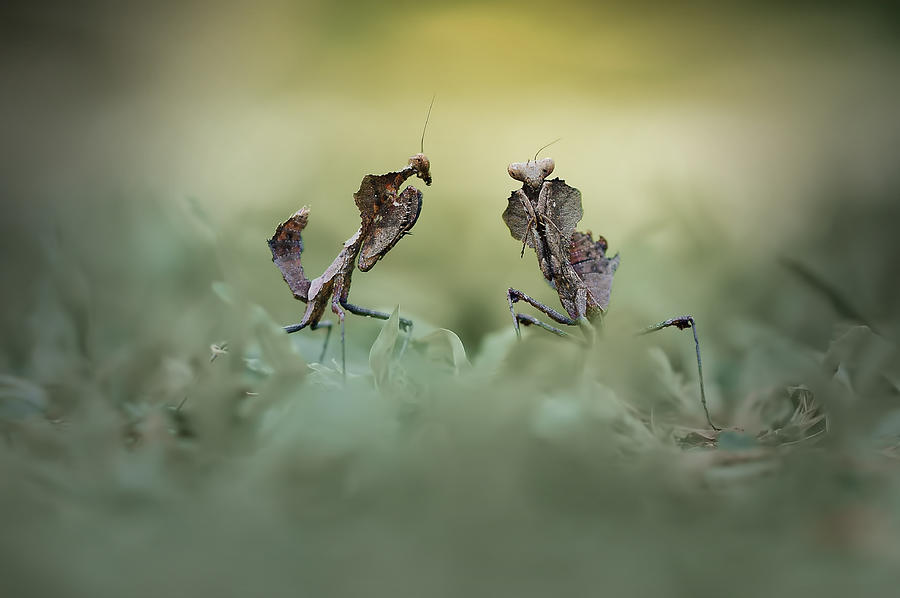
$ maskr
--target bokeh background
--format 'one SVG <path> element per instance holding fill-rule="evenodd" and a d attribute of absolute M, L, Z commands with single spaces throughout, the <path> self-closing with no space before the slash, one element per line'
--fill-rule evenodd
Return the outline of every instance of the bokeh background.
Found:
<path fill-rule="evenodd" d="M 896 530 L 896 520 L 868 507 L 846 514 L 821 560 L 797 557 L 818 537 L 818 515 L 808 500 L 833 500 L 827 510 L 845 504 L 845 470 L 801 460 L 789 477 L 750 494 L 774 519 L 698 497 L 674 482 L 661 490 L 647 481 L 668 468 L 657 453 L 636 477 L 588 459 L 598 432 L 573 452 L 535 459 L 523 408 L 543 413 L 540 398 L 522 398 L 526 385 L 482 381 L 483 396 L 497 398 L 493 408 L 468 402 L 433 417 L 457 443 L 394 444 L 396 413 L 384 406 L 371 407 L 372 387 L 346 392 L 334 404 L 295 384 L 301 366 L 279 361 L 277 390 L 302 403 L 276 442 L 224 439 L 229 428 L 219 421 L 215 444 L 149 458 L 118 442 L 121 426 L 155 421 L 148 413 L 173 407 L 193 388 L 190 406 L 245 382 L 213 377 L 207 361 L 210 344 L 230 341 L 233 349 L 257 322 L 293 323 L 301 313 L 273 264 L 265 242 L 276 225 L 305 203 L 312 207 L 305 237 L 307 273 L 320 274 L 360 223 L 352 195 L 364 175 L 403 167 L 417 150 L 431 96 L 437 96 L 425 138 L 435 184 L 424 189 L 424 206 L 415 230 L 369 273 L 356 273 L 350 301 L 389 312 L 398 304 L 419 330 L 453 329 L 473 362 L 490 362 L 509 332 L 506 287 L 513 286 L 556 306 L 531 253 L 521 259 L 500 215 L 515 184 L 505 172 L 510 163 L 561 137 L 543 153 L 556 159 L 556 173 L 583 193 L 584 228 L 607 237 L 611 251 L 622 254 L 606 324 L 605 348 L 590 367 L 629 402 L 646 408 L 667 391 L 680 396 L 678 406 L 700 426 L 692 359 L 693 345 L 675 332 L 635 342 L 630 332 L 678 313 L 698 317 L 714 414 L 724 421 L 748 398 L 767 396 L 786 385 L 810 384 L 830 345 L 853 325 L 866 325 L 879 340 L 877 356 L 892 355 L 899 331 L 900 47 L 897 13 L 876 3 L 103 2 L 7 4 L 0 10 L 0 372 L 3 372 L 7 526 L 14 531 L 3 546 L 24 593 L 121 594 L 130 576 L 148 566 L 142 587 L 165 590 L 188 579 L 200 593 L 240 592 L 267 580 L 280 590 L 294 589 L 291 552 L 325 588 L 343 566 L 360 573 L 343 591 L 399 592 L 404 574 L 426 594 L 455 595 L 509 582 L 521 592 L 594 583 L 591 569 L 603 558 L 612 589 L 627 590 L 644 567 L 659 574 L 639 583 L 644 591 L 702 592 L 710 558 L 714 578 L 725 584 L 722 566 L 737 558 L 750 564 L 746 596 L 771 587 L 758 580 L 776 561 L 794 565 L 776 578 L 789 591 L 848 589 L 865 575 L 887 583 L 891 569 L 866 560 L 873 552 L 895 564 L 897 543 L 850 536 L 851 557 L 844 553 L 844 527 Z M 354 317 L 347 321 L 351 369 L 364 379 L 371 345 L 382 323 Z M 840 446 L 870 430 L 896 396 L 896 369 L 877 409 L 846 424 Z M 317 332 L 271 341 L 295 348 L 297 365 L 318 356 Z M 817 523 L 787 536 L 781 552 L 758 558 L 765 539 L 809 516 Z M 245 576 L 222 570 L 262 544 L 281 555 L 273 561 L 250 556 Z M 536 339 L 535 351 L 512 355 L 538 373 L 541 351 L 564 354 L 560 346 Z M 534 468 L 526 485 L 499 475 L 509 464 Z M 737 520 L 747 546 L 716 535 L 718 527 Z M 898 503 L 892 477 L 878 482 L 889 514 Z M 600 526 L 609 541 L 579 536 L 575 526 Z M 538 506 L 517 512 L 519 490 L 537 496 Z M 847 557 L 860 567 L 842 577 L 829 567 Z M 636 506 L 623 496 L 643 493 L 666 498 Z M 509 555 L 516 546 L 543 546 L 519 561 Z M 59 580 L 34 579 L 47 566 L 58 567 Z M 81 541 L 114 535 L 79 555 Z M 265 507 L 247 507 L 248 496 L 266 495 Z M 119 577 L 101 564 L 115 552 Z M 442 544 L 439 557 L 416 546 Z M 426 508 L 412 498 L 425 487 Z M 357 469 L 358 454 L 376 454 Z M 603 494 L 617 483 L 625 494 Z"/>
<path fill-rule="evenodd" d="M 62 226 L 89 269 L 101 259 L 125 267 L 131 262 L 99 241 L 111 235 L 159 238 L 166 223 L 142 222 L 141 210 L 169 213 L 175 203 L 196 202 L 207 225 L 222 236 L 223 262 L 215 276 L 233 279 L 284 322 L 296 318 L 298 310 L 268 260 L 265 240 L 275 225 L 305 203 L 313 208 L 305 257 L 311 272 L 320 272 L 358 225 L 352 195 L 363 175 L 399 168 L 417 148 L 431 95 L 438 96 L 426 140 L 436 182 L 427 192 L 421 219 L 411 236 L 371 273 L 355 277 L 353 297 L 359 303 L 387 308 L 400 303 L 405 311 L 457 331 L 472 348 L 505 318 L 504 289 L 514 284 L 551 301 L 531 256 L 521 260 L 498 216 L 514 184 L 505 173 L 507 163 L 525 159 L 550 140 L 563 138 L 545 152 L 557 160 L 557 174 L 583 191 L 585 210 L 584 227 L 604 236 L 624 257 L 614 296 L 614 311 L 636 310 L 649 319 L 706 307 L 702 289 L 723 272 L 787 251 L 797 235 L 817 233 L 836 199 L 870 206 L 894 190 L 898 147 L 896 20 L 873 5 L 849 8 L 808 5 L 792 8 L 690 3 L 676 7 L 560 3 L 551 7 L 512 3 L 383 4 L 375 3 L 155 3 L 151 5 L 91 2 L 77 6 L 27 5 L 8 10 L 4 23 L 4 198 L 8 227 L 35 230 L 43 223 L 82 216 L 78 226 Z M 848 229 L 830 242 L 836 246 L 867 241 Z M 88 281 L 102 296 L 104 279 Z M 126 210 L 134 219 L 128 227 L 119 218 Z M 852 280 L 857 293 L 872 285 Z M 865 253 L 878 260 L 878 246 Z M 710 263 L 725 253 L 728 263 Z"/>

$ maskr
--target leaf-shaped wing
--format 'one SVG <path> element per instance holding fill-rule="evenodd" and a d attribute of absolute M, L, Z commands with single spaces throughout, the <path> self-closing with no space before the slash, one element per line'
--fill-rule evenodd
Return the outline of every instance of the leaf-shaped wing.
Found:
<path fill-rule="evenodd" d="M 607 259 L 605 253 L 607 246 L 606 240 L 601 236 L 595 243 L 590 233 L 573 232 L 569 249 L 569 260 L 578 275 L 584 282 L 591 296 L 587 301 L 605 311 L 608 307 L 614 274 L 619 264 L 619 255 Z"/>
<path fill-rule="evenodd" d="M 309 208 L 304 206 L 289 219 L 278 226 L 272 238 L 267 241 L 273 257 L 273 261 L 281 272 L 285 281 L 297 299 L 306 302 L 310 281 L 306 278 L 301 261 L 301 254 L 303 250 L 301 231 L 306 227 L 308 220 Z"/>
<path fill-rule="evenodd" d="M 359 210 L 364 225 L 373 218 L 378 208 L 387 201 L 391 201 L 396 198 L 399 186 L 405 179 L 400 172 L 393 172 L 381 175 L 367 175 L 363 178 L 359 189 L 354 195 L 355 202 Z"/>
<path fill-rule="evenodd" d="M 359 269 L 364 272 L 370 270 L 415 224 L 421 210 L 422 202 L 422 193 L 413 186 L 409 186 L 397 197 L 396 192 L 381 193 L 369 203 L 372 211 L 363 213 L 363 238 L 358 263 Z M 390 191 L 393 187 L 387 186 L 385 190 Z M 361 205 L 358 198 L 356 204 Z"/>
<path fill-rule="evenodd" d="M 581 194 L 579 190 L 566 184 L 562 179 L 555 179 L 550 181 L 545 181 L 541 189 L 538 204 L 538 210 L 545 219 L 549 220 L 550 224 L 559 234 L 562 248 L 568 246 L 572 234 L 583 215 Z"/>
<path fill-rule="evenodd" d="M 525 239 L 528 228 L 533 222 L 532 218 L 526 206 L 530 206 L 529 200 L 524 192 L 520 189 L 513 191 L 508 200 L 508 206 L 501 216 L 508 227 L 513 238 L 519 241 Z M 534 248 L 534 235 L 528 233 L 527 238 L 527 246 Z"/>

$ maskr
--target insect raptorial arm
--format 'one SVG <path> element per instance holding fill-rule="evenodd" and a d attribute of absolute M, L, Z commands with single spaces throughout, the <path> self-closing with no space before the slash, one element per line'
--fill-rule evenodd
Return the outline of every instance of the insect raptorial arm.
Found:
<path fill-rule="evenodd" d="M 529 244 L 530 237 L 532 236 L 532 228 L 536 225 L 537 217 L 531 204 L 524 193 L 520 193 L 518 197 L 520 203 L 525 211 L 527 218 L 524 235 L 522 241 L 522 246 L 520 254 L 520 258 L 524 258 L 525 249 Z M 531 238 L 531 246 L 536 247 L 537 240 Z"/>
<path fill-rule="evenodd" d="M 310 211 L 308 206 L 304 206 L 288 219 L 277 227 L 273 237 L 268 240 L 268 245 L 272 254 L 272 260 L 281 272 L 284 279 L 296 299 L 306 303 L 308 292 L 311 282 L 306 276 L 302 265 L 301 256 L 304 247 L 301 234 L 307 225 Z"/>

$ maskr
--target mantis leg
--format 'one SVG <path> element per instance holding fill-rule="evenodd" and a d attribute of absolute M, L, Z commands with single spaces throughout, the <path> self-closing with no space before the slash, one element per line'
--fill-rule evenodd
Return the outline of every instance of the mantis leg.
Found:
<path fill-rule="evenodd" d="M 388 320 L 390 318 L 391 314 L 370 309 L 352 304 L 345 300 L 341 300 L 339 304 L 353 314 L 368 317 L 384 320 Z M 413 321 L 401 317 L 399 320 L 399 324 L 401 329 L 411 332 L 413 325 Z"/>
<path fill-rule="evenodd" d="M 344 383 L 346 380 L 346 358 L 345 335 L 345 314 L 336 297 L 332 301 L 332 311 L 337 315 L 340 324 L 341 338 L 342 375 Z"/>
<path fill-rule="evenodd" d="M 572 319 L 541 303 L 518 290 L 509 287 L 507 294 L 509 306 L 515 329 L 517 336 L 521 336 L 519 323 L 521 322 L 526 325 L 535 324 L 555 334 L 563 333 L 563 331 L 532 318 L 516 313 L 514 304 L 520 301 L 524 301 L 547 315 L 552 319 L 558 323 L 571 326 L 577 325 L 577 321 Z"/>
<path fill-rule="evenodd" d="M 695 344 L 696 355 L 700 388 L 701 401 L 707 421 L 711 428 L 717 431 L 721 429 L 712 422 L 708 408 L 705 392 L 699 341 L 695 319 L 690 315 L 685 315 L 668 319 L 645 329 L 639 334 L 646 334 L 661 330 L 665 328 L 674 326 L 680 330 L 691 328 Z"/>
<path fill-rule="evenodd" d="M 535 325 L 547 331 L 562 337 L 572 338 L 572 335 L 567 332 L 541 321 L 534 317 L 526 314 L 518 313 L 515 316 L 517 322 L 525 326 L 531 325 Z"/>
<path fill-rule="evenodd" d="M 340 303 L 342 307 L 346 308 L 347 310 L 356 315 L 384 320 L 390 319 L 390 314 L 355 305 L 348 302 L 343 298 Z M 400 350 L 400 354 L 404 353 L 412 334 L 413 324 L 411 320 L 401 317 L 399 320 L 400 329 L 407 332 Z"/>
<path fill-rule="evenodd" d="M 316 330 L 322 328 L 327 328 L 321 352 L 319 359 L 319 363 L 323 363 L 326 353 L 329 341 L 333 326 L 333 323 L 330 321 L 325 321 L 321 322 L 318 322 L 310 327 L 311 330 Z"/>
<path fill-rule="evenodd" d="M 304 324 L 296 324 L 282 327 L 287 334 L 297 332 L 307 327 L 308 327 L 312 330 L 316 330 L 324 328 L 328 330 L 327 331 L 318 362 L 322 363 L 324 359 L 329 341 L 332 327 L 333 325 L 331 321 L 326 321 L 322 322 L 317 322 L 310 325 Z"/>

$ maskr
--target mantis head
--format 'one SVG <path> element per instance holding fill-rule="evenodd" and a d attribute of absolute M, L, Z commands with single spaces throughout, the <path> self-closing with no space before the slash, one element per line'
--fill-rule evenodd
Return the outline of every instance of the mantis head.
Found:
<path fill-rule="evenodd" d="M 531 188 L 540 188 L 544 181 L 553 171 L 555 166 L 555 161 L 551 158 L 544 158 L 540 160 L 531 160 L 524 163 L 513 163 L 509 165 L 508 172 L 511 177 L 516 180 Z"/>
<path fill-rule="evenodd" d="M 430 174 L 430 161 L 424 153 L 419 153 L 409 158 L 409 166 L 413 168 L 416 172 L 416 176 L 424 181 L 426 185 L 430 186 L 432 182 L 432 178 Z"/>

